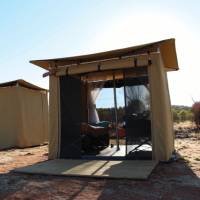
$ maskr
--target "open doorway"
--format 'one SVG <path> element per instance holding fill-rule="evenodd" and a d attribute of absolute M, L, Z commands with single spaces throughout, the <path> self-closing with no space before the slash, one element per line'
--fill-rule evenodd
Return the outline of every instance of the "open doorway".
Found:
<path fill-rule="evenodd" d="M 125 69 L 119 79 L 119 77 L 116 72 L 112 72 L 108 80 L 104 80 L 87 81 L 87 93 L 88 123 L 83 126 L 82 131 L 84 132 L 82 142 L 82 158 L 109 159 L 152 159 L 151 134 L 150 107 L 150 98 L 148 78 L 146 69 L 142 71 L 132 70 L 125 71 Z"/>
<path fill-rule="evenodd" d="M 60 79 L 61 97 L 61 146 L 60 153 L 62 158 L 110 159 L 151 159 L 152 150 L 151 145 L 151 131 L 150 108 L 150 98 L 148 78 L 146 69 L 138 68 L 128 70 L 90 73 L 86 76 L 64 76 Z"/>

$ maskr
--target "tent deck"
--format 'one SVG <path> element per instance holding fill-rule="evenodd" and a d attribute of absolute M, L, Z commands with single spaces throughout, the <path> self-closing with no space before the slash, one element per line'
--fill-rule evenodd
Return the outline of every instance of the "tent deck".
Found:
<path fill-rule="evenodd" d="M 116 145 L 112 147 L 110 147 L 110 146 L 100 151 L 98 154 L 94 155 L 86 155 L 82 156 L 82 158 L 89 159 L 108 159 L 113 160 L 117 159 L 122 160 L 123 158 L 126 159 L 125 157 L 126 155 L 126 145 L 119 145 L 120 148 L 121 149 L 117 151 L 117 147 Z M 151 159 L 152 149 L 153 148 L 149 145 L 145 144 L 139 147 L 137 152 L 135 152 L 134 156 L 133 156 L 129 159 L 134 159 L 132 160 L 139 159 Z M 133 149 L 138 146 L 136 145 L 128 145 L 127 148 L 129 149 Z"/>
<path fill-rule="evenodd" d="M 29 166 L 21 168 L 16 169 L 13 171 L 17 172 L 33 174 L 59 175 L 66 176 L 92 177 L 101 178 L 114 178 L 119 179 L 123 178 L 130 179 L 147 179 L 157 164 L 157 161 L 143 160 L 127 160 L 119 161 L 97 160 L 81 160 L 61 159 L 52 160 L 46 161 Z"/>

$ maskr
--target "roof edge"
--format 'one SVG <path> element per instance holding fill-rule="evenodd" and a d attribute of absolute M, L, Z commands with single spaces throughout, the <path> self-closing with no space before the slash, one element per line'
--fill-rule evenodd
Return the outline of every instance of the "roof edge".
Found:
<path fill-rule="evenodd" d="M 26 81 L 22 79 L 18 79 L 16 80 L 10 81 L 8 82 L 0 83 L 0 88 L 7 87 L 17 86 L 17 85 L 30 89 L 40 91 L 44 91 L 48 92 L 48 90 L 44 88 L 42 88 Z"/>
<path fill-rule="evenodd" d="M 65 65 L 69 64 L 74 64 L 84 62 L 91 62 L 106 59 L 111 59 L 116 57 L 120 57 L 125 55 L 142 51 L 142 50 L 147 52 L 151 50 L 156 48 L 161 47 L 161 51 L 163 51 L 163 55 L 168 54 L 165 59 L 165 63 L 168 63 L 165 67 L 173 68 L 174 70 L 178 69 L 178 65 L 175 46 L 175 41 L 174 37 L 169 39 L 162 40 L 155 42 L 153 42 L 135 46 L 119 49 L 112 50 L 96 53 L 88 54 L 77 56 L 58 58 L 47 59 L 41 60 L 31 60 L 30 63 L 34 64 L 46 70 L 49 70 L 49 66 L 50 64 L 55 62 L 61 65 L 61 64 Z M 166 60 L 170 57 L 173 61 L 174 62 L 170 62 Z M 173 65 L 169 66 L 168 64 L 172 64 L 173 63 Z"/>

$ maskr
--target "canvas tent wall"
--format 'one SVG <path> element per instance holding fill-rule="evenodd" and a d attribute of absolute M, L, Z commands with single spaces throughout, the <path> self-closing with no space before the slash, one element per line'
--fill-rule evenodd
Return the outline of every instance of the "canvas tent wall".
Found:
<path fill-rule="evenodd" d="M 23 80 L 16 80 L 11 82 L 1 83 L 0 86 L 0 149 L 3 149 L 13 147 L 28 147 L 42 144 L 48 141 L 48 109 L 47 94 L 47 90 L 34 85 Z"/>
<path fill-rule="evenodd" d="M 122 49 L 87 55 L 64 58 L 30 61 L 32 63 L 41 67 L 49 71 L 43 76 L 50 75 L 50 133 L 49 158 L 53 159 L 61 157 L 62 130 L 61 123 L 62 119 L 60 101 L 60 97 L 62 92 L 60 89 L 60 80 L 62 76 L 87 74 L 89 78 L 94 80 L 98 78 L 98 76 L 103 76 L 105 80 L 109 80 L 112 75 L 111 71 L 119 70 L 118 76 L 123 76 L 123 69 L 144 67 L 145 65 L 147 67 L 150 87 L 151 101 L 151 127 L 152 137 L 153 159 L 156 160 L 161 160 L 165 161 L 169 159 L 174 149 L 174 141 L 173 124 L 169 92 L 166 72 L 169 71 L 178 70 L 178 65 L 175 46 L 175 40 L 171 39 L 156 42 Z"/>

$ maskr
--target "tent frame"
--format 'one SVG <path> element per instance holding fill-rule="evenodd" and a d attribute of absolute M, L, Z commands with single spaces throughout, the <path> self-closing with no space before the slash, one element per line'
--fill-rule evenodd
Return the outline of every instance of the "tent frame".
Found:
<path fill-rule="evenodd" d="M 60 114 L 60 91 L 59 78 L 60 76 L 80 74 L 89 74 L 92 72 L 104 72 L 108 73 L 113 70 L 120 70 L 132 68 L 138 68 L 146 66 L 148 69 L 149 83 L 150 87 L 151 117 L 152 128 L 151 126 L 152 138 L 152 150 L 153 160 L 160 160 L 165 161 L 169 160 L 174 150 L 174 139 L 173 124 L 169 91 L 166 72 L 171 71 L 178 70 L 178 65 L 175 47 L 175 39 L 169 39 L 153 43 L 133 47 L 94 54 L 64 58 L 57 59 L 39 60 L 30 61 L 32 63 L 39 66 L 49 71 L 45 75 L 50 75 L 50 133 L 49 156 L 50 159 L 54 159 L 60 157 Z M 119 76 L 123 77 L 123 71 Z"/>

